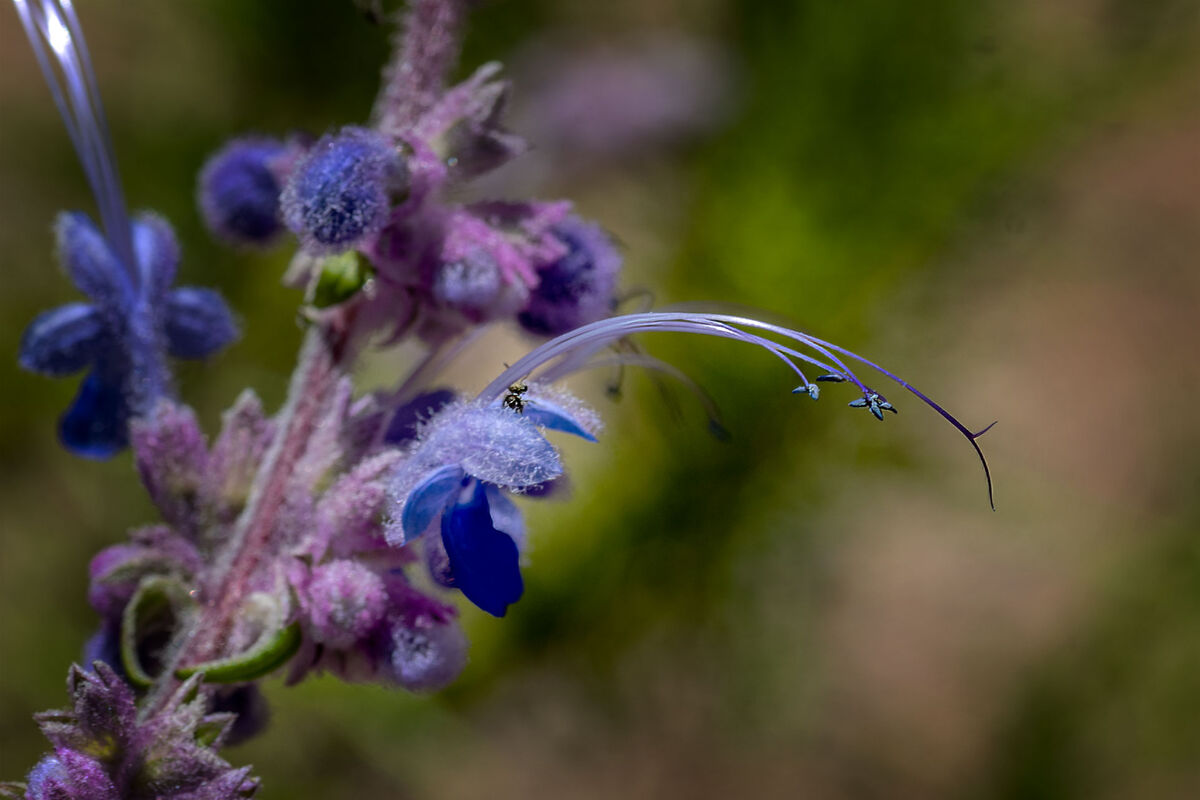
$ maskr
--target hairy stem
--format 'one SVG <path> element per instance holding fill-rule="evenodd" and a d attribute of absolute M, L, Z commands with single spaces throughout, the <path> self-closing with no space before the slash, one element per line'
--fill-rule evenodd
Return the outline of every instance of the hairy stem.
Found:
<path fill-rule="evenodd" d="M 327 407 L 328 401 L 343 372 L 340 365 L 347 352 L 343 336 L 315 327 L 306 335 L 285 404 L 277 416 L 277 432 L 256 476 L 247 501 L 230 538 L 218 556 L 213 580 L 202 589 L 201 608 L 188 628 L 180 632 L 167 665 L 144 706 L 144 713 L 152 713 L 170 694 L 177 682 L 173 674 L 179 667 L 227 656 L 228 638 L 248 596 L 255 574 L 278 552 L 277 519 L 297 463 L 302 459 Z"/>
<path fill-rule="evenodd" d="M 422 113 L 432 106 L 440 94 L 449 71 L 458 59 L 462 30 L 466 15 L 467 0 L 412 0 L 401 30 L 396 36 L 393 56 L 383 73 L 383 84 L 372 115 L 374 124 L 382 133 L 392 136 L 403 134 L 412 126 Z"/>
<path fill-rule="evenodd" d="M 301 463 L 354 348 L 350 336 L 351 324 L 312 328 L 305 337 L 285 405 L 276 418 L 277 433 L 259 469 L 245 507 L 227 544 L 218 556 L 213 578 L 202 590 L 202 609 L 177 636 L 162 674 L 143 704 L 143 715 L 155 714 L 178 684 L 174 674 L 178 668 L 228 656 L 229 639 L 256 576 L 279 552 L 278 518 L 297 464 Z M 434 102 L 443 88 L 446 74 L 457 59 L 467 0 L 413 0 L 401 33 L 396 36 L 394 56 L 384 72 L 384 83 L 372 115 L 375 126 L 390 135 L 405 131 Z"/>

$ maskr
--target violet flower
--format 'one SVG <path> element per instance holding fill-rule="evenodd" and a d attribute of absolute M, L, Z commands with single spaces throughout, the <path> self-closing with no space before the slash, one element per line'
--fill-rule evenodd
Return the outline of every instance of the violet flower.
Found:
<path fill-rule="evenodd" d="M 538 429 L 565 431 L 594 442 L 598 421 L 579 405 L 550 394 L 528 397 L 521 412 L 500 405 L 460 404 L 440 412 L 421 431 L 416 448 L 396 472 L 391 487 L 391 519 L 385 532 L 390 544 L 401 547 L 420 538 L 436 522 L 440 522 L 439 540 L 430 545 L 437 556 L 446 555 L 444 568 L 433 571 L 441 584 L 459 589 L 474 605 L 499 618 L 523 593 L 518 546 L 524 535 L 522 516 L 505 492 L 541 487 L 564 474 L 558 454 Z"/>
<path fill-rule="evenodd" d="M 19 361 L 25 369 L 56 378 L 89 369 L 76 397 L 59 424 L 62 444 L 80 456 L 105 459 L 127 446 L 129 418 L 147 413 L 159 399 L 173 394 L 166 354 L 182 358 L 205 358 L 232 342 L 238 331 L 221 296 L 212 290 L 188 287 L 171 289 L 180 253 L 170 226 L 160 217 L 146 213 L 131 221 L 126 211 L 93 71 L 74 10 L 68 0 L 30 5 L 27 0 L 13 0 L 100 209 L 103 233 L 82 213 L 62 214 L 56 226 L 59 255 L 68 276 L 92 302 L 68 304 L 39 315 L 28 327 L 21 341 Z M 57 64 L 63 80 L 61 85 L 51 63 Z M 47 56 L 45 45 L 52 51 L 53 61 Z"/>

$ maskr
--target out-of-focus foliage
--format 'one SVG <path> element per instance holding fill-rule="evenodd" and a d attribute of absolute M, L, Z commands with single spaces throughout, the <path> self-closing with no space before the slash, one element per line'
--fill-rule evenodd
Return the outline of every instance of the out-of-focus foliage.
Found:
<path fill-rule="evenodd" d="M 691 398 L 629 371 L 617 403 L 605 398 L 613 373 L 580 382 L 609 422 L 602 445 L 564 443 L 576 490 L 568 503 L 529 505 L 533 549 L 525 596 L 502 622 L 466 611 L 474 649 L 461 683 L 431 698 L 318 681 L 291 691 L 272 684 L 273 730 L 228 757 L 255 764 L 268 797 L 597 797 L 1195 797 L 1200 785 L 1200 530 L 1195 322 L 1200 293 L 1200 10 L 1190 0 L 1073 0 L 1063 3 L 714 0 L 597 3 L 497 0 L 476 11 L 463 68 L 497 57 L 519 68 L 536 42 L 605 43 L 667 32 L 715 45 L 732 91 L 717 128 L 613 156 L 534 153 L 503 175 L 514 191 L 573 196 L 627 246 L 628 280 L 668 302 L 716 299 L 766 308 L 824 337 L 875 355 L 979 425 L 1002 420 L 983 442 L 993 456 L 999 511 L 993 515 L 970 451 L 932 415 L 907 402 L 887 425 L 843 409 L 835 386 L 813 405 L 771 359 L 706 341 L 645 340 L 647 349 L 688 369 L 720 403 L 732 441 L 713 440 Z M 278 403 L 299 341 L 294 294 L 278 286 L 288 252 L 232 253 L 206 237 L 193 201 L 195 175 L 204 158 L 235 133 L 323 132 L 367 115 L 386 38 L 347 2 L 137 3 L 81 3 L 130 203 L 166 214 L 183 242 L 182 282 L 218 286 L 241 315 L 245 338 L 213 365 L 185 368 L 180 387 L 210 429 L 245 384 Z M 151 514 L 127 460 L 83 465 L 56 448 L 53 422 L 74 388 L 17 371 L 17 338 L 37 310 L 64 301 L 72 290 L 52 264 L 50 222 L 60 208 L 89 208 L 90 199 L 9 7 L 0 17 L 0 248 L 6 259 L 0 314 L 0 382 L 6 389 L 0 433 L 0 778 L 18 778 L 44 748 L 28 714 L 61 704 L 61 682 L 93 623 L 84 601 L 86 560 Z M 520 349 L 514 339 L 476 350 L 456 377 L 477 387 Z M 363 380 L 381 384 L 400 365 L 395 357 L 370 365 Z"/>

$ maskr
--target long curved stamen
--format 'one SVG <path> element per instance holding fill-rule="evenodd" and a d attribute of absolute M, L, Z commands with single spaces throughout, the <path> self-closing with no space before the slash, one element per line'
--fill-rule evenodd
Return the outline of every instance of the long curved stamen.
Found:
<path fill-rule="evenodd" d="M 13 0 L 26 34 L 96 200 L 102 225 L 109 241 L 121 261 L 129 271 L 131 280 L 135 286 L 145 282 L 139 274 L 132 241 L 129 218 L 118 178 L 111 140 L 89 54 L 77 16 L 70 0 Z"/>
<path fill-rule="evenodd" d="M 709 422 L 710 430 L 723 437 L 729 435 L 722 420 L 719 407 L 707 391 L 684 371 L 665 361 L 642 353 L 619 353 L 609 357 L 589 360 L 577 369 L 596 369 L 615 366 L 622 367 L 631 366 L 659 372 L 675 380 L 688 390 L 702 406 Z M 552 369 L 541 374 L 540 380 L 552 382 L 576 370 L 560 373 L 558 364 Z"/>
<path fill-rule="evenodd" d="M 562 376 L 570 367 L 579 368 L 596 352 L 615 341 L 633 334 L 658 331 L 694 333 L 732 339 L 763 348 L 783 361 L 807 382 L 793 359 L 809 363 L 852 382 L 869 397 L 875 394 L 864 385 L 839 356 L 843 355 L 870 367 L 902 386 L 948 421 L 971 445 L 981 461 L 988 489 L 989 503 L 994 510 L 993 489 L 989 466 L 977 441 L 992 425 L 974 433 L 945 409 L 911 384 L 889 371 L 849 350 L 804 333 L 752 318 L 726 314 L 671 312 L 644 312 L 613 317 L 583 326 L 547 342 L 531 351 L 503 372 L 480 392 L 479 399 L 488 402 L 495 399 L 512 384 L 551 362 L 560 361 L 549 372 Z M 832 362 L 836 367 L 771 339 L 741 329 L 753 328 L 790 340 L 810 349 Z"/>

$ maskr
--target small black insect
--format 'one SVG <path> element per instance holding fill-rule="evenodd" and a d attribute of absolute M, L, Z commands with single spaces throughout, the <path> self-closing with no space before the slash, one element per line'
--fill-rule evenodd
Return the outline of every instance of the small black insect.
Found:
<path fill-rule="evenodd" d="M 503 406 L 512 410 L 519 414 L 523 413 L 525 406 L 525 402 L 522 396 L 528 391 L 528 385 L 523 382 L 517 382 L 510 385 L 502 401 Z"/>

